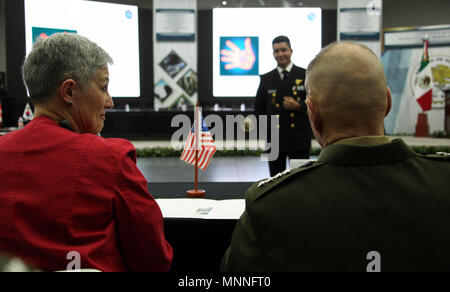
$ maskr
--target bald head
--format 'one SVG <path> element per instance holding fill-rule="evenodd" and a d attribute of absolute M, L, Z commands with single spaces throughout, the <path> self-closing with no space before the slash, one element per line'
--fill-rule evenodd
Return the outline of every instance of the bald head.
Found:
<path fill-rule="evenodd" d="M 389 106 L 387 96 L 388 92 L 383 67 L 377 56 L 367 47 L 351 42 L 340 42 L 331 44 L 323 49 L 308 66 L 306 73 L 306 87 L 310 100 L 308 105 L 312 104 L 320 120 L 320 128 L 325 128 L 330 132 L 352 132 L 359 133 L 352 136 L 363 135 L 365 131 L 368 135 L 383 128 L 384 117 Z"/>

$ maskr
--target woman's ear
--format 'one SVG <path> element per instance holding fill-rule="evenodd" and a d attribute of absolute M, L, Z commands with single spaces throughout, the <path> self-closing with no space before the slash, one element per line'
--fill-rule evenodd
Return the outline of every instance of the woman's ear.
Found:
<path fill-rule="evenodd" d="M 62 82 L 59 88 L 60 97 L 62 98 L 63 102 L 69 105 L 71 105 L 73 102 L 73 96 L 76 88 L 77 82 L 72 79 L 66 79 L 66 80 Z"/>

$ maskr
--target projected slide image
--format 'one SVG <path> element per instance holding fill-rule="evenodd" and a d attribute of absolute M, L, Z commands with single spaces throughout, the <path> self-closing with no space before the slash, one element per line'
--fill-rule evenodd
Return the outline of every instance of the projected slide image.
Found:
<path fill-rule="evenodd" d="M 161 79 L 155 86 L 154 91 L 154 96 L 160 100 L 162 102 L 163 102 L 170 96 L 173 91 L 171 87 L 167 84 L 165 80 Z"/>
<path fill-rule="evenodd" d="M 258 37 L 220 37 L 220 75 L 259 75 L 259 62 L 258 58 L 259 54 L 259 42 Z"/>
<path fill-rule="evenodd" d="M 191 69 L 190 69 L 178 80 L 177 84 L 190 96 L 191 96 L 197 92 L 197 74 Z"/>
<path fill-rule="evenodd" d="M 189 107 L 193 107 L 194 105 L 185 94 L 181 94 L 169 107 L 170 110 L 185 110 Z"/>
<path fill-rule="evenodd" d="M 38 39 L 45 39 L 47 38 L 53 34 L 58 33 L 77 33 L 77 31 L 76 30 L 64 29 L 53 28 L 37 27 L 32 27 L 32 41 L 33 45 Z"/>
<path fill-rule="evenodd" d="M 165 71 L 167 74 L 173 78 L 181 71 L 186 67 L 186 62 L 183 60 L 181 58 L 176 52 L 172 50 L 159 64 Z"/>
<path fill-rule="evenodd" d="M 24 2 L 25 24 L 25 37 L 26 55 L 30 52 L 35 41 L 39 38 L 46 38 L 55 33 L 76 33 L 87 38 L 96 43 L 106 51 L 113 60 L 113 64 L 108 65 L 110 82 L 108 88 L 112 97 L 140 97 L 140 84 L 139 35 L 138 23 L 139 23 L 138 7 L 136 6 L 95 1 L 73 0 L 19 0 Z"/>
<path fill-rule="evenodd" d="M 321 9 L 312 7 L 240 8 L 227 8 L 213 8 L 213 44 L 212 51 L 213 77 L 213 97 L 246 97 L 255 98 L 260 81 L 259 76 L 273 70 L 278 66 L 273 54 L 272 40 L 276 37 L 282 35 L 289 37 L 293 51 L 292 63 L 305 69 L 321 48 L 322 22 Z"/>

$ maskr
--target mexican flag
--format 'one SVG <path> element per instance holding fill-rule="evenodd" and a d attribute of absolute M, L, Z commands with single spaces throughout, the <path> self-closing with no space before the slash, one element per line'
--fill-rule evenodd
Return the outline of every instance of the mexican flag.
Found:
<path fill-rule="evenodd" d="M 431 110 L 432 100 L 432 94 L 433 82 L 432 77 L 431 66 L 428 53 L 428 40 L 425 36 L 424 42 L 424 46 L 422 58 L 420 66 L 418 71 L 416 75 L 414 95 L 416 100 L 419 104 L 423 111 L 427 111 Z"/>

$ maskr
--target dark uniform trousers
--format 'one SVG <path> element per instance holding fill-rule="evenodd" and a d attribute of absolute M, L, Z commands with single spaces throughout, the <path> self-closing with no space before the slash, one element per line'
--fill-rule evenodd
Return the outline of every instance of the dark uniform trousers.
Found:
<path fill-rule="evenodd" d="M 312 133 L 307 114 L 307 107 L 305 102 L 306 94 L 304 86 L 305 74 L 305 69 L 298 67 L 294 65 L 286 78 L 281 80 L 279 72 L 275 69 L 261 76 L 260 84 L 257 92 L 255 104 L 255 111 L 256 115 L 273 115 L 277 117 L 278 123 L 277 127 L 279 131 L 279 155 L 277 159 L 269 162 L 270 175 L 272 176 L 286 169 L 286 160 L 288 156 L 291 159 L 308 159 L 311 146 Z M 286 110 L 283 105 L 283 101 L 286 96 L 293 97 L 300 105 L 300 110 L 296 111 Z M 269 130 L 268 141 L 274 146 Z M 270 129 L 270 117 L 267 118 L 268 124 L 266 129 Z"/>

